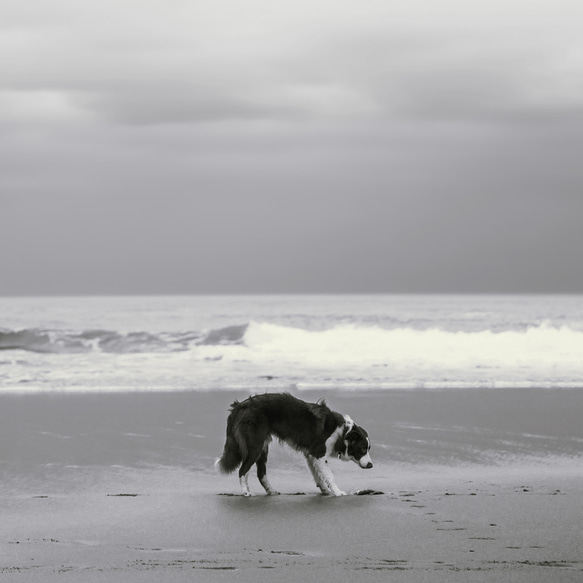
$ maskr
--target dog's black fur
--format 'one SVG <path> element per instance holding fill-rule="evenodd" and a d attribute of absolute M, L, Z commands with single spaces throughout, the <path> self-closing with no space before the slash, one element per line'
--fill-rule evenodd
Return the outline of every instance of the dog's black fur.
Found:
<path fill-rule="evenodd" d="M 238 467 L 243 495 L 250 495 L 247 483 L 247 476 L 252 466 L 256 463 L 258 479 L 268 494 L 277 494 L 267 481 L 266 470 L 269 445 L 272 435 L 305 455 L 317 485 L 324 493 L 338 495 L 343 494 L 336 485 L 328 467 L 323 465 L 326 457 L 334 456 L 344 460 L 353 460 L 363 468 L 372 468 L 372 462 L 369 455 L 370 443 L 367 432 L 349 418 L 331 410 L 323 400 L 317 403 L 307 403 L 287 393 L 274 393 L 253 396 L 242 402 L 234 401 L 227 421 L 226 438 L 223 454 L 216 464 L 223 473 L 231 473 Z"/>

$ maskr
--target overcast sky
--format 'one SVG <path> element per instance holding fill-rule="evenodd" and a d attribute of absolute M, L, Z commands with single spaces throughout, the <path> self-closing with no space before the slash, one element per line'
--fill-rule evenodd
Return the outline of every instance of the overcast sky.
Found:
<path fill-rule="evenodd" d="M 580 0 L 48 0 L 35 2 L 3 0 L 0 7 L 0 295 L 165 293 L 560 292 L 583 293 L 583 10 Z"/>

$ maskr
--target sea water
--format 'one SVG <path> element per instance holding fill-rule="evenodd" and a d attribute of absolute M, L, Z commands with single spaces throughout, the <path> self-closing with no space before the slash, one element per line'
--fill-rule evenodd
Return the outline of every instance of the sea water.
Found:
<path fill-rule="evenodd" d="M 0 298 L 0 392 L 72 391 L 77 392 L 111 391 L 244 390 L 259 392 L 271 390 L 336 389 L 364 390 L 373 389 L 540 387 L 583 387 L 583 296 L 446 296 L 416 295 L 318 296 L 225 296 Z"/>

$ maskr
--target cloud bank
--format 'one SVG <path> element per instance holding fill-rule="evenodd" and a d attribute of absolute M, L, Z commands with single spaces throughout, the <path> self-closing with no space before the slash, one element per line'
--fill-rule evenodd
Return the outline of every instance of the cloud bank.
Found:
<path fill-rule="evenodd" d="M 429 119 L 517 118 L 580 114 L 583 106 L 583 43 L 575 17 L 582 11 L 575 2 L 561 0 L 553 4 L 517 2 L 439 2 L 414 2 L 398 7 L 386 2 L 278 2 L 208 2 L 108 0 L 80 3 L 69 0 L 46 0 L 31 12 L 19 2 L 7 2 L 2 21 L 2 117 L 6 120 L 31 116 L 58 120 L 82 118 L 141 124 L 202 122 L 230 120 L 367 117 Z"/>

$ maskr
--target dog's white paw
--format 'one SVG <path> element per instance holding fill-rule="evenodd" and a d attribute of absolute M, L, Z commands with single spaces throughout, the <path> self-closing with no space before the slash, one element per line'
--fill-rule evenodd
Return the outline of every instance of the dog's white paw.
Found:
<path fill-rule="evenodd" d="M 347 495 L 347 493 L 341 490 L 327 491 L 322 490 L 322 494 L 326 496 L 336 497 L 345 496 Z"/>

